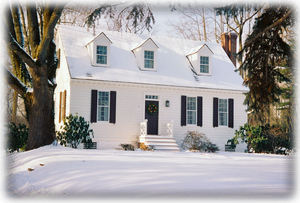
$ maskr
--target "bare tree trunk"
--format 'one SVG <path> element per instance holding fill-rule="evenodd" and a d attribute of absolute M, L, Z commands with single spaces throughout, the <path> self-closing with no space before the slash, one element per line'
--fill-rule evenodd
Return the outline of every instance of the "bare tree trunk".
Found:
<path fill-rule="evenodd" d="M 11 122 L 16 123 L 17 112 L 18 98 L 18 93 L 15 91 L 13 91 L 13 94 L 12 107 Z"/>
<path fill-rule="evenodd" d="M 224 25 L 223 16 L 224 15 L 220 14 L 220 28 L 221 34 L 224 33 Z"/>
<path fill-rule="evenodd" d="M 204 41 L 207 41 L 207 37 L 206 26 L 205 15 L 205 11 L 203 7 L 202 9 L 202 19 L 203 27 Z"/>

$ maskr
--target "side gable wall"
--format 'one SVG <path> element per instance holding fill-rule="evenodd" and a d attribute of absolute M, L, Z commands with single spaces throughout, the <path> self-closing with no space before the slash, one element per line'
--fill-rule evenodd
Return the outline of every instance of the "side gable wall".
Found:
<path fill-rule="evenodd" d="M 58 50 L 59 48 L 60 50 L 60 63 L 59 67 L 56 72 L 56 80 L 57 86 L 54 93 L 54 100 L 55 118 L 55 122 L 56 130 L 59 130 L 59 128 L 62 123 L 63 122 L 59 123 L 59 114 L 60 92 L 62 92 L 66 90 L 66 116 L 69 115 L 70 111 L 70 96 L 71 94 L 70 89 L 71 91 L 70 84 L 70 73 L 68 68 L 68 64 L 66 58 L 63 46 L 58 34 L 58 36 L 56 42 Z"/>

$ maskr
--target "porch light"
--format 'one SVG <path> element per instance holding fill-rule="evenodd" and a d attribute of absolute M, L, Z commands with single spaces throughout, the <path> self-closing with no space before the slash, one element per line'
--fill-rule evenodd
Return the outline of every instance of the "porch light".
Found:
<path fill-rule="evenodd" d="M 165 103 L 165 107 L 169 107 L 170 103 L 169 100 L 166 100 Z"/>

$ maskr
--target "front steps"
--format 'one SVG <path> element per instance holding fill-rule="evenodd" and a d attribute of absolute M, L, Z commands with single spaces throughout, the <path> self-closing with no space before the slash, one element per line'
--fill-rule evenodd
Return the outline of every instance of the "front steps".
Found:
<path fill-rule="evenodd" d="M 180 150 L 174 138 L 169 136 L 168 136 L 149 135 L 145 136 L 141 136 L 139 137 L 139 141 L 140 143 L 144 143 L 147 146 L 152 145 L 154 148 L 154 150 L 161 151 L 180 151 Z"/>

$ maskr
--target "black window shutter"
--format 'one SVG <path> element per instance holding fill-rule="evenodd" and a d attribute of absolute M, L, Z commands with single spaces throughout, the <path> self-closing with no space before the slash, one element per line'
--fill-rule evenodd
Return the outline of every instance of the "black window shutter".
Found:
<path fill-rule="evenodd" d="M 181 96 L 181 126 L 186 126 L 186 96 Z"/>
<path fill-rule="evenodd" d="M 202 128 L 203 122 L 203 115 L 202 117 L 203 113 L 203 104 L 202 97 L 198 96 L 200 97 L 197 97 L 197 126 L 201 126 Z"/>
<path fill-rule="evenodd" d="M 234 126 L 234 100 L 232 99 L 228 99 L 229 107 L 228 105 L 229 109 L 229 116 L 228 116 L 229 118 L 228 127 L 233 128 Z"/>
<path fill-rule="evenodd" d="M 116 91 L 110 91 L 110 117 L 109 122 L 112 123 L 116 123 Z"/>
<path fill-rule="evenodd" d="M 91 123 L 97 122 L 97 97 L 98 91 L 96 90 L 91 90 Z"/>
<path fill-rule="evenodd" d="M 218 98 L 214 97 L 213 100 L 213 127 L 218 127 Z"/>

